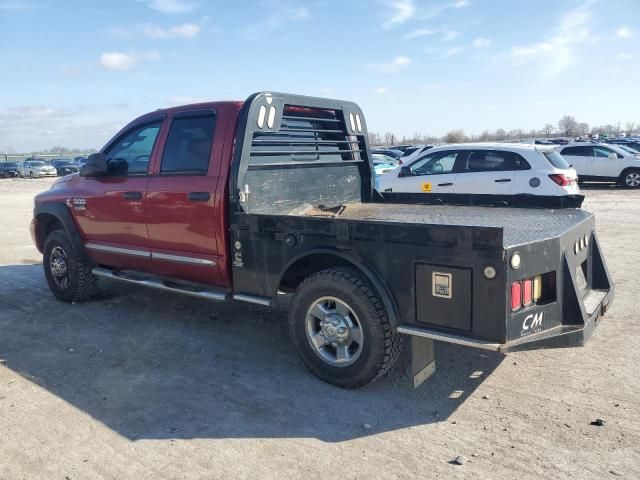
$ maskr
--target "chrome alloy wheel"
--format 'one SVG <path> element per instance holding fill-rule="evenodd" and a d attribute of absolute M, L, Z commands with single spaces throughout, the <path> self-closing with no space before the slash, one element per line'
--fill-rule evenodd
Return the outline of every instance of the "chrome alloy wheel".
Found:
<path fill-rule="evenodd" d="M 361 323 L 351 308 L 344 302 L 337 298 L 328 296 L 319 298 L 310 305 L 305 318 L 305 330 L 307 338 L 314 352 L 323 360 L 332 366 L 343 367 L 353 364 L 360 357 L 363 347 L 363 335 Z"/>
<path fill-rule="evenodd" d="M 67 288 L 69 284 L 69 274 L 66 254 L 63 248 L 57 245 L 51 252 L 49 262 L 49 266 L 53 279 L 58 286 L 63 289 Z"/>
<path fill-rule="evenodd" d="M 636 172 L 630 172 L 632 173 L 628 173 L 625 177 L 625 182 L 628 187 L 630 187 L 637 188 L 640 184 L 640 173 Z"/>

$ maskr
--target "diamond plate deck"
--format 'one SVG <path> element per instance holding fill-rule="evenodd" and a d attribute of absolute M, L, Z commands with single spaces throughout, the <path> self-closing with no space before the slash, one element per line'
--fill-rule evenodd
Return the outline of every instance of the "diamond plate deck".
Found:
<path fill-rule="evenodd" d="M 364 203 L 347 205 L 337 218 L 355 220 L 434 225 L 447 225 L 477 227 L 497 227 L 503 229 L 503 247 L 508 248 L 529 243 L 558 237 L 571 230 L 578 224 L 591 219 L 593 215 L 586 211 L 578 209 L 535 209 L 425 205 Z"/>

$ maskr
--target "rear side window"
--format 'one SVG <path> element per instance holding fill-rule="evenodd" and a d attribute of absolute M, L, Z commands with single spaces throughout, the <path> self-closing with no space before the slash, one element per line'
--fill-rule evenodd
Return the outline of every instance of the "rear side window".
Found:
<path fill-rule="evenodd" d="M 561 152 L 562 155 L 567 156 L 585 156 L 590 157 L 594 156 L 593 152 L 593 148 L 590 146 L 576 146 L 564 148 Z"/>
<path fill-rule="evenodd" d="M 474 150 L 469 152 L 467 159 L 460 171 L 465 172 L 506 171 L 523 170 L 527 170 L 531 168 L 527 161 L 520 155 L 514 152 L 495 150 Z"/>
<path fill-rule="evenodd" d="M 160 171 L 161 174 L 182 174 L 205 175 L 208 169 L 214 134 L 216 117 L 214 112 L 204 114 L 195 114 L 191 116 L 181 116 L 173 119 L 167 139 L 163 154 Z"/>
<path fill-rule="evenodd" d="M 561 154 L 554 150 L 549 152 L 543 152 L 543 154 L 552 166 L 559 169 L 566 169 L 570 168 L 570 165 Z"/>

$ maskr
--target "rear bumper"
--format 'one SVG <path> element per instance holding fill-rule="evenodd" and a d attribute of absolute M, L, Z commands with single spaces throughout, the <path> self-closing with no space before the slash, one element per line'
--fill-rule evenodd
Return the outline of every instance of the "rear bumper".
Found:
<path fill-rule="evenodd" d="M 602 299 L 595 304 L 589 307 L 590 311 L 583 324 L 579 325 L 560 325 L 544 331 L 500 345 L 499 351 L 507 352 L 539 349 L 577 347 L 583 346 L 604 317 L 614 299 L 615 294 L 615 290 L 613 285 L 608 292 L 601 292 L 591 291 L 595 293 L 603 293 Z"/>
<path fill-rule="evenodd" d="M 587 341 L 606 313 L 614 298 L 614 289 L 612 288 L 595 307 L 595 311 L 590 315 L 582 325 L 560 325 L 538 333 L 505 343 L 495 343 L 452 334 L 426 328 L 411 326 L 401 326 L 397 328 L 399 333 L 417 336 L 450 343 L 493 351 L 504 352 L 557 348 L 564 348 L 584 346 Z"/>

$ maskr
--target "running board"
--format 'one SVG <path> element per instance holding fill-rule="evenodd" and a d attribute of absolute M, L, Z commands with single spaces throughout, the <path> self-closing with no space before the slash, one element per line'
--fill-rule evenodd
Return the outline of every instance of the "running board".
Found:
<path fill-rule="evenodd" d="M 396 329 L 399 333 L 422 337 L 434 340 L 482 349 L 494 351 L 500 351 L 502 346 L 501 344 L 494 343 L 471 339 L 453 334 L 444 333 L 424 328 L 419 328 L 407 326 L 400 326 Z"/>
<path fill-rule="evenodd" d="M 209 300 L 220 301 L 226 301 L 228 296 L 228 291 L 222 289 L 218 290 L 212 289 L 206 286 L 195 284 L 185 284 L 148 276 L 142 273 L 126 272 L 117 270 L 113 270 L 97 267 L 92 268 L 92 274 L 98 277 L 116 280 L 123 282 L 186 295 L 192 296 Z"/>

